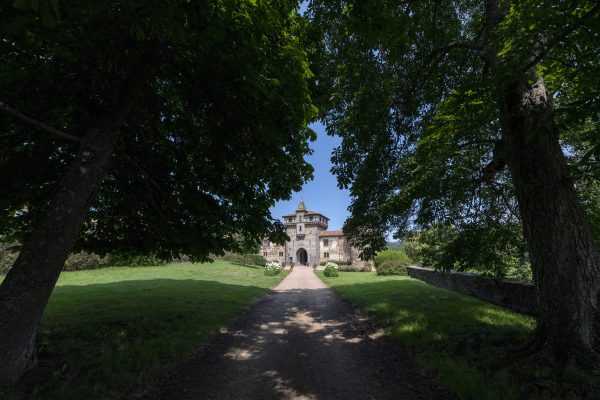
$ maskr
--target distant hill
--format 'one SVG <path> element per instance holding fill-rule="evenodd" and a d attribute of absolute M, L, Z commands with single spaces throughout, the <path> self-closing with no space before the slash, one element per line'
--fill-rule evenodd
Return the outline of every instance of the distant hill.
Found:
<path fill-rule="evenodd" d="M 387 244 L 386 244 L 388 249 L 395 249 L 400 250 L 402 247 L 402 245 L 400 241 L 395 241 L 397 242 L 387 242 Z"/>

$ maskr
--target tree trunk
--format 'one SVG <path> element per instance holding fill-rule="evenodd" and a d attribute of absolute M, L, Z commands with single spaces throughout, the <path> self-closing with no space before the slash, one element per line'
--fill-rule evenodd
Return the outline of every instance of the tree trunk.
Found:
<path fill-rule="evenodd" d="M 45 307 L 70 251 L 80 231 L 83 222 L 89 210 L 89 206 L 105 174 L 105 169 L 113 152 L 119 133 L 118 127 L 122 124 L 123 116 L 119 115 L 108 123 L 101 123 L 95 128 L 89 130 L 82 138 L 77 155 L 59 184 L 56 194 L 49 204 L 43 216 L 26 241 L 17 259 L 0 287 L 0 386 L 14 383 L 35 364 L 35 335 Z"/>
<path fill-rule="evenodd" d="M 599 306 L 600 282 L 600 257 L 585 219 L 559 142 L 558 131 L 554 123 L 552 103 L 542 78 L 538 78 L 533 85 L 521 81 L 509 86 L 501 101 L 501 115 L 505 157 L 514 185 L 522 219 L 525 238 L 528 244 L 538 302 L 538 320 L 535 342 L 561 365 L 572 362 L 598 369 L 600 357 L 600 311 Z"/>

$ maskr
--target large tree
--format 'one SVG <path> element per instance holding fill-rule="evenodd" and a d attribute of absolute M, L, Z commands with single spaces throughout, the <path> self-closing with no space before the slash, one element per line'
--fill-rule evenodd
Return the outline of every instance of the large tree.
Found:
<path fill-rule="evenodd" d="M 286 198 L 312 176 L 312 167 L 303 160 L 314 134 L 305 127 L 314 114 L 307 82 L 311 74 L 298 37 L 304 27 L 295 0 L 150 1 L 146 0 L 97 1 L 3 0 L 0 6 L 0 132 L 0 237 L 5 241 L 23 243 L 20 254 L 0 288 L 0 385 L 14 382 L 35 363 L 35 331 L 65 260 L 74 246 L 100 252 L 113 251 L 123 254 L 155 254 L 166 259 L 185 254 L 196 260 L 207 260 L 209 255 L 236 249 L 239 235 L 257 241 L 265 234 L 280 240 L 285 236 L 281 225 L 268 212 L 276 200 Z"/>
<path fill-rule="evenodd" d="M 598 129 L 600 97 L 600 5 L 594 1 L 512 1 L 508 0 L 406 1 L 343 1 L 313 0 L 310 10 L 315 35 L 323 38 L 322 45 L 313 47 L 314 64 L 318 67 L 318 90 L 328 132 L 342 137 L 342 143 L 332 157 L 341 187 L 351 187 L 351 216 L 344 226 L 353 243 L 366 247 L 367 258 L 385 245 L 385 235 L 389 228 L 402 232 L 435 224 L 451 224 L 462 232 L 520 224 L 528 249 L 538 301 L 538 320 L 533 350 L 542 350 L 560 365 L 572 362 L 597 369 L 600 365 L 600 258 L 581 203 L 598 205 L 597 173 L 589 172 L 598 161 Z M 598 216 L 589 220 L 597 227 Z"/>

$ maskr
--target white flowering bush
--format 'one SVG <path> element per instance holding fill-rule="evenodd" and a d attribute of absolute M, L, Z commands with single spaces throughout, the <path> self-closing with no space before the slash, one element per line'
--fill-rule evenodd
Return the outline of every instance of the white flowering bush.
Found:
<path fill-rule="evenodd" d="M 272 276 L 276 275 L 280 273 L 282 269 L 282 266 L 280 262 L 276 261 L 271 261 L 266 263 L 264 271 L 264 275 L 271 276 Z"/>
<path fill-rule="evenodd" d="M 323 271 L 325 276 L 330 277 L 337 277 L 338 275 L 338 265 L 335 263 L 331 262 L 327 262 Z"/>

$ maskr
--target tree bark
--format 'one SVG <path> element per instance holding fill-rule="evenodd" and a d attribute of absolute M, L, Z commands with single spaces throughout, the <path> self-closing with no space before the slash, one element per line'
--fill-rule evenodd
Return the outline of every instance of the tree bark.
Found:
<path fill-rule="evenodd" d="M 542 77 L 531 84 L 524 81 L 510 84 L 501 100 L 501 115 L 506 161 L 511 174 L 522 219 L 525 238 L 528 244 L 539 309 L 535 343 L 562 365 L 571 362 L 598 370 L 600 358 L 600 312 L 599 307 L 600 283 L 600 257 L 585 219 L 559 141 L 558 131 L 553 118 L 552 104 Z"/>
<path fill-rule="evenodd" d="M 119 129 L 127 110 L 120 110 L 84 134 L 76 157 L 61 181 L 54 197 L 50 202 L 41 219 L 25 243 L 17 259 L 0 287 L 0 386 L 7 385 L 15 382 L 25 373 L 35 365 L 35 335 L 44 309 L 74 242 L 77 238 L 94 196 L 105 174 L 105 170 L 112 154 L 119 135 Z"/>

